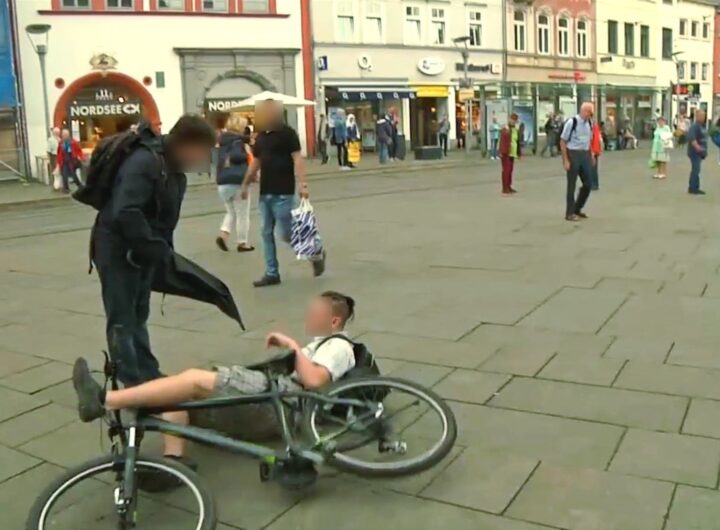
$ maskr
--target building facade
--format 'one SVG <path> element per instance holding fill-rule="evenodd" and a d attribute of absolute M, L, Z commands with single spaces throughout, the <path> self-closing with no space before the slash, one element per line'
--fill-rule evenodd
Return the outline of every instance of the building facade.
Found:
<path fill-rule="evenodd" d="M 715 12 L 714 23 L 714 38 L 713 45 L 714 51 L 713 55 L 714 59 L 712 76 L 713 80 L 713 92 L 714 96 L 713 103 L 713 118 L 715 122 L 720 116 L 720 7 L 718 7 Z"/>
<path fill-rule="evenodd" d="M 410 146 L 437 144 L 437 123 L 446 115 L 451 123 L 450 137 L 456 139 L 459 131 L 468 125 L 478 131 L 482 118 L 476 89 L 472 95 L 475 100 L 467 117 L 465 105 L 459 102 L 459 90 L 466 76 L 465 67 L 461 53 L 467 45 L 467 76 L 475 87 L 497 84 L 502 80 L 502 40 L 500 32 L 494 30 L 501 25 L 500 0 L 478 2 L 463 0 L 312 0 L 312 21 L 316 67 L 316 100 L 326 102 L 316 112 L 326 112 L 331 119 L 342 109 L 355 115 L 360 125 L 363 147 L 367 150 L 375 149 L 375 122 L 377 117 L 391 110 L 399 116 L 399 129 Z"/>
<path fill-rule="evenodd" d="M 0 0 L 0 180 L 13 180 L 25 175 L 27 168 L 27 160 L 22 147 L 24 143 L 21 108 L 17 84 L 16 46 L 17 42 L 12 9 L 13 5 L 7 0 Z"/>
<path fill-rule="evenodd" d="M 596 31 L 595 0 L 547 0 L 527 1 L 516 0 L 507 2 L 505 21 L 507 64 L 506 111 L 515 110 L 525 122 L 531 119 L 533 127 L 527 129 L 541 133 L 547 114 L 558 113 L 568 116 L 575 114 L 579 102 L 595 100 L 594 86 L 597 82 L 595 63 Z M 526 136 L 526 141 L 531 142 L 535 139 Z"/>
<path fill-rule="evenodd" d="M 234 102 L 264 90 L 270 90 L 303 97 L 312 92 L 312 78 L 306 84 L 305 71 L 309 65 L 312 73 L 312 56 L 308 48 L 303 54 L 303 30 L 309 36 L 309 19 L 302 16 L 308 2 L 295 0 L 23 0 L 17 3 L 17 23 L 21 29 L 32 23 L 50 25 L 47 59 L 47 78 L 51 125 L 69 128 L 87 150 L 91 150 L 99 138 L 125 129 L 144 118 L 166 132 L 184 112 L 202 113 L 216 127 L 221 128 Z M 30 154 L 44 154 L 46 136 L 43 113 L 40 68 L 29 39 L 23 38 L 19 50 L 23 66 L 22 85 L 27 102 L 27 126 Z M 297 129 L 305 146 L 306 117 L 305 112 L 289 110 L 288 119 Z M 132 26 L 132 32 L 116 30 Z"/>

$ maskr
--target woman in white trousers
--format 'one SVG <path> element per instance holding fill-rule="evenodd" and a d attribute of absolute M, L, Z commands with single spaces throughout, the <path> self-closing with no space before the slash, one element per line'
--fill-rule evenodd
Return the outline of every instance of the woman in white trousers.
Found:
<path fill-rule="evenodd" d="M 217 170 L 218 193 L 226 209 L 226 213 L 222 222 L 219 235 L 216 239 L 217 246 L 224 251 L 228 251 L 231 234 L 235 232 L 237 244 L 236 248 L 238 252 L 247 252 L 255 249 L 249 243 L 250 201 L 249 196 L 245 201 L 241 197 L 241 187 L 248 167 L 251 154 L 249 144 L 249 139 L 243 135 L 247 126 L 247 119 L 236 113 L 232 113 L 228 119 L 225 130 L 221 135 L 219 141 L 219 152 Z"/>

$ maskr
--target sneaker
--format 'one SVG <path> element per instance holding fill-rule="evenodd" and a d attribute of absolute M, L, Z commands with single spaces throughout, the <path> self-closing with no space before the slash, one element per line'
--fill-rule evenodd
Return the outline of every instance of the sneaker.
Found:
<path fill-rule="evenodd" d="M 159 470 L 154 470 L 143 468 L 136 473 L 136 477 L 138 488 L 143 491 L 149 493 L 155 493 L 166 492 L 180 487 L 184 485 L 180 478 L 174 475 L 169 474 Z M 182 456 L 172 456 L 166 455 L 165 458 L 173 460 L 182 464 L 197 472 L 197 464 L 186 457 Z"/>
<path fill-rule="evenodd" d="M 225 252 L 229 251 L 228 250 L 227 243 L 226 241 L 222 236 L 218 236 L 215 241 L 219 249 Z"/>
<path fill-rule="evenodd" d="M 258 280 L 253 282 L 254 287 L 258 288 L 263 287 L 277 285 L 281 284 L 281 280 L 279 276 L 270 276 L 266 274 L 262 278 Z"/>
<path fill-rule="evenodd" d="M 103 390 L 99 383 L 92 378 L 87 362 L 84 358 L 78 358 L 75 362 L 73 369 L 73 385 L 78 398 L 78 411 L 81 421 L 87 423 L 104 416 L 106 412 L 101 400 Z"/>
<path fill-rule="evenodd" d="M 701 190 L 689 190 L 688 193 L 692 195 L 703 195 L 707 194 L 703 191 Z"/>
<path fill-rule="evenodd" d="M 322 275 L 325 271 L 326 259 L 326 252 L 324 249 L 319 258 L 312 261 L 312 265 L 314 277 L 318 277 Z"/>

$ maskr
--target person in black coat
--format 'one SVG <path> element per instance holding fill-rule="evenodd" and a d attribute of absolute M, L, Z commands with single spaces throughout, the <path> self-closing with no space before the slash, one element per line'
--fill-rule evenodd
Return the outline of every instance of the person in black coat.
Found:
<path fill-rule="evenodd" d="M 98 270 L 107 324 L 106 330 L 109 349 L 117 366 L 118 377 L 125 386 L 133 386 L 162 376 L 158 362 L 151 350 L 147 326 L 154 271 L 169 258 L 173 244 L 173 233 L 177 225 L 186 188 L 185 168 L 197 168 L 208 161 L 211 149 L 215 143 L 215 132 L 200 116 L 187 115 L 180 118 L 168 135 L 158 137 L 147 124 L 140 126 L 137 131 L 144 143 L 128 155 L 122 163 L 114 180 L 110 198 L 98 214 L 91 236 L 91 258 Z"/>

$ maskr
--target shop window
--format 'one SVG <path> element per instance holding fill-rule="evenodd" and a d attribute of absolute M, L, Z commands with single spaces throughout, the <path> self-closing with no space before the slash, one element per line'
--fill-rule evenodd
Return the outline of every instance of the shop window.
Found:
<path fill-rule="evenodd" d="M 672 59 L 673 55 L 673 40 L 672 29 L 668 28 L 662 28 L 662 59 Z"/>
<path fill-rule="evenodd" d="M 418 44 L 422 43 L 422 26 L 420 14 L 420 7 L 414 6 L 406 6 L 405 11 L 405 19 L 404 32 L 405 42 L 408 44 Z"/>
<path fill-rule="evenodd" d="M 364 34 L 364 38 L 365 42 L 374 42 L 378 43 L 383 41 L 383 28 L 382 5 L 378 2 L 367 2 L 365 7 Z"/>
<path fill-rule="evenodd" d="M 692 21 L 691 24 L 691 37 L 698 37 L 699 23 L 696 21 Z"/>
<path fill-rule="evenodd" d="M 584 58 L 588 57 L 588 22 L 584 20 L 577 21 L 577 32 L 576 37 L 577 43 L 576 48 L 576 53 L 578 57 Z"/>
<path fill-rule="evenodd" d="M 640 53 L 641 57 L 650 57 L 650 30 L 649 26 L 645 25 L 641 25 L 640 30 Z"/>
<path fill-rule="evenodd" d="M 618 21 L 608 20 L 608 53 L 613 54 L 618 54 Z"/>
<path fill-rule="evenodd" d="M 482 29 L 481 12 L 477 11 L 470 11 L 468 15 L 469 19 L 469 35 L 470 39 L 469 44 L 471 46 L 478 47 L 482 45 Z"/>
<path fill-rule="evenodd" d="M 704 39 L 709 39 L 710 29 L 710 25 L 708 22 L 704 22 L 703 24 L 702 37 Z"/>
<path fill-rule="evenodd" d="M 202 7 L 203 11 L 214 12 L 228 12 L 228 0 L 202 0 Z"/>
<path fill-rule="evenodd" d="M 437 45 L 441 45 L 445 44 L 446 37 L 445 22 L 445 8 L 432 8 L 431 11 L 432 44 Z"/>
<path fill-rule="evenodd" d="M 158 0 L 158 9 L 163 10 L 180 11 L 184 11 L 185 7 L 185 0 Z"/>
<path fill-rule="evenodd" d="M 569 19 L 563 17 L 558 20 L 558 54 L 562 56 L 569 56 Z"/>
<path fill-rule="evenodd" d="M 134 9 L 134 0 L 106 0 L 106 5 L 108 9 Z"/>
<path fill-rule="evenodd" d="M 526 51 L 526 24 L 525 13 L 522 11 L 514 11 L 514 50 L 522 52 Z"/>
<path fill-rule="evenodd" d="M 681 19 L 679 22 L 679 35 L 682 36 L 686 36 L 687 34 L 687 24 L 689 22 L 685 19 Z"/>
<path fill-rule="evenodd" d="M 709 64 L 707 63 L 703 63 L 702 65 L 701 76 L 701 80 L 703 81 L 707 81 L 708 79 Z"/>
<path fill-rule="evenodd" d="M 545 55 L 550 53 L 550 21 L 549 16 L 542 14 L 538 16 L 538 32 L 537 53 Z"/>
<path fill-rule="evenodd" d="M 685 79 L 686 73 L 686 62 L 684 61 L 679 61 L 677 64 L 677 71 L 678 79 L 680 80 Z"/>
<path fill-rule="evenodd" d="M 91 7 L 90 0 L 63 0 L 61 5 L 63 9 L 88 9 Z"/>
<path fill-rule="evenodd" d="M 351 42 L 355 41 L 355 19 L 353 2 L 347 0 L 337 2 L 337 40 L 341 42 Z"/>
<path fill-rule="evenodd" d="M 242 4 L 242 13 L 269 13 L 270 11 L 269 0 L 243 0 L 241 6 Z"/>
<path fill-rule="evenodd" d="M 626 56 L 635 56 L 634 39 L 634 23 L 624 23 L 624 50 Z"/>
<path fill-rule="evenodd" d="M 690 66 L 690 80 L 696 80 L 697 78 L 697 63 L 693 62 L 692 62 Z"/>

